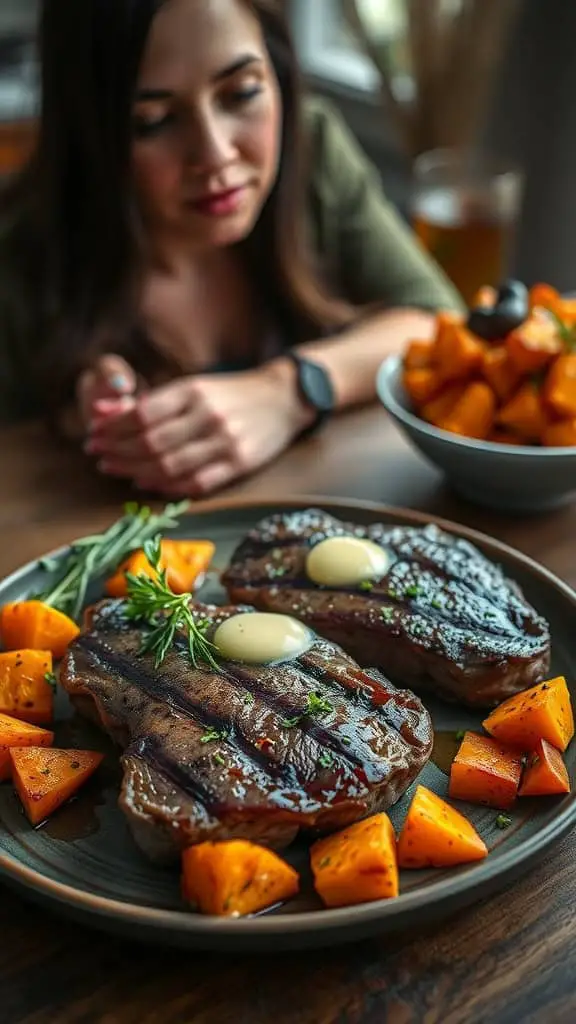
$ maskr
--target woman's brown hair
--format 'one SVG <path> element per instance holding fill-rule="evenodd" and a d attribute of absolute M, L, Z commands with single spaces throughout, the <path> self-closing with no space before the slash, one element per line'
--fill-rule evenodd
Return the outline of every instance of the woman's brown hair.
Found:
<path fill-rule="evenodd" d="M 77 374 L 103 350 L 121 352 L 145 373 L 154 357 L 139 323 L 139 292 L 143 269 L 141 237 L 131 189 L 132 106 L 140 63 L 153 19 L 165 0 L 44 0 L 40 26 L 40 44 L 42 104 L 37 148 L 29 165 L 3 196 L 3 206 L 13 221 L 11 256 L 29 288 L 37 313 L 34 348 L 26 357 L 31 370 L 43 384 L 36 390 L 53 410 L 70 397 Z M 331 297 L 313 266 L 305 237 L 306 179 L 306 146 L 301 123 L 301 93 L 298 68 L 281 0 L 244 0 L 259 19 L 281 91 L 283 107 L 283 126 L 280 168 L 277 180 L 252 234 L 243 247 L 257 283 L 285 325 L 291 343 L 307 333 L 339 329 L 352 319 L 353 309 Z"/>

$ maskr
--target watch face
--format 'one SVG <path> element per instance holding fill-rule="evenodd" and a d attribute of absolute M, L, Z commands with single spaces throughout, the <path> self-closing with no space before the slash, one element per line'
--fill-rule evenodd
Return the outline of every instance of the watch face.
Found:
<path fill-rule="evenodd" d="M 330 413 L 334 407 L 334 392 L 332 384 L 328 375 L 323 368 L 311 362 L 300 361 L 300 383 L 305 396 L 315 408 L 324 413 Z"/>

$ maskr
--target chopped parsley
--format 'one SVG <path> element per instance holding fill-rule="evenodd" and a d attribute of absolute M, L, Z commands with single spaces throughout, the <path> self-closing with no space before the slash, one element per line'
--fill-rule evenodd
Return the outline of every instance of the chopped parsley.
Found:
<path fill-rule="evenodd" d="M 56 675 L 52 672 L 46 672 L 44 676 L 45 681 L 51 686 L 55 692 L 57 688 L 57 679 Z"/>
<path fill-rule="evenodd" d="M 319 758 L 318 762 L 321 767 L 327 768 L 331 768 L 334 763 L 334 759 L 332 755 L 328 751 L 324 751 Z"/>
<path fill-rule="evenodd" d="M 359 589 L 363 591 L 370 591 L 373 589 L 374 585 L 373 581 L 367 580 L 363 580 L 359 585 Z"/>
<path fill-rule="evenodd" d="M 464 739 L 465 735 L 465 730 L 460 730 L 456 732 L 455 736 L 456 740 L 460 742 Z"/>
<path fill-rule="evenodd" d="M 246 705 L 250 705 L 254 703 L 255 699 L 253 694 L 251 693 L 247 693 L 244 698 L 244 704 Z"/>
<path fill-rule="evenodd" d="M 312 692 L 307 695 L 307 704 L 304 710 L 299 714 L 292 717 L 282 719 L 280 724 L 284 728 L 290 729 L 296 727 L 305 716 L 323 715 L 328 714 L 333 711 L 333 707 L 331 703 L 319 693 Z"/>
<path fill-rule="evenodd" d="M 282 719 L 281 724 L 283 728 L 293 728 L 299 724 L 303 715 L 298 715 L 288 718 Z"/>
<path fill-rule="evenodd" d="M 512 823 L 512 818 L 507 814 L 501 813 L 503 814 L 498 815 L 495 821 L 496 827 L 501 830 L 504 830 L 510 827 Z"/>
<path fill-rule="evenodd" d="M 382 619 L 385 623 L 389 623 L 393 620 L 394 616 L 394 610 L 389 607 L 383 607 L 380 614 Z"/>
<path fill-rule="evenodd" d="M 331 703 L 319 693 L 312 692 L 308 694 L 307 703 L 305 714 L 310 715 L 326 715 L 333 711 L 333 707 Z"/>
<path fill-rule="evenodd" d="M 213 756 L 214 761 L 220 765 L 224 766 L 226 765 L 226 761 L 224 757 L 220 752 L 216 752 Z"/>
<path fill-rule="evenodd" d="M 280 578 L 287 574 L 288 570 L 287 567 L 281 566 L 274 567 L 270 567 L 268 570 L 267 575 L 270 578 Z"/>
<path fill-rule="evenodd" d="M 441 601 L 438 599 L 433 599 L 431 602 L 431 607 L 437 610 L 442 610 L 443 606 Z"/>
<path fill-rule="evenodd" d="M 206 744 L 208 743 L 226 739 L 228 734 L 225 730 L 221 731 L 213 728 L 209 728 L 203 735 L 201 738 L 201 743 Z"/>
<path fill-rule="evenodd" d="M 422 588 L 416 585 L 417 584 L 413 584 L 407 587 L 406 587 L 404 592 L 405 596 L 412 597 L 412 598 L 420 596 L 422 593 Z"/>

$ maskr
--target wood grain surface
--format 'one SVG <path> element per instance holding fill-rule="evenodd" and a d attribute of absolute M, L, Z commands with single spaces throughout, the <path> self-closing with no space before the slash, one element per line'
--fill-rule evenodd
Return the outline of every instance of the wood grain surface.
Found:
<path fill-rule="evenodd" d="M 549 859 L 508 891 L 427 931 L 326 951 L 241 958 L 178 952 L 131 944 L 86 929 L 34 907 L 5 888 L 0 889 L 0 1024 L 327 1024 L 572 1024 L 576 1019 L 574 968 L 576 961 L 576 845 L 573 834 L 555 848 Z M 459 501 L 446 491 L 437 473 L 408 449 L 380 410 L 370 409 L 334 421 L 321 437 L 303 442 L 259 475 L 225 493 L 257 498 L 315 494 L 380 501 L 419 509 L 478 528 L 532 555 L 567 581 L 576 585 L 576 510 L 573 506 L 544 516 L 519 519 L 492 514 Z M 119 503 L 132 495 L 127 488 L 100 480 L 80 454 L 55 446 L 38 425 L 28 425 L 0 433 L 0 571 L 3 575 L 28 560 L 81 534 L 101 528 L 117 515 Z"/>

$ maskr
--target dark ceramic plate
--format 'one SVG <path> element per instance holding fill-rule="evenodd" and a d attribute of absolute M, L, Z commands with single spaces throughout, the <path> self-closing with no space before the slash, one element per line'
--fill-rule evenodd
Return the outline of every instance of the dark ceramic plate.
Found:
<path fill-rule="evenodd" d="M 232 920 L 205 917 L 191 912 L 180 901 L 178 872 L 150 866 L 135 846 L 116 803 L 119 780 L 116 753 L 96 729 L 71 713 L 66 696 L 58 694 L 56 744 L 103 749 L 108 754 L 101 770 L 74 801 L 60 810 L 47 825 L 35 830 L 27 823 L 9 783 L 0 787 L 0 872 L 7 883 L 17 887 L 22 894 L 94 926 L 142 939 L 183 946 L 244 951 L 327 945 L 417 925 L 467 905 L 510 883 L 545 854 L 550 845 L 571 828 L 576 817 L 576 797 L 518 801 L 509 829 L 498 830 L 495 811 L 463 806 L 490 848 L 490 856 L 479 864 L 448 871 L 402 872 L 400 898 L 337 910 L 324 910 L 314 896 L 307 868 L 307 845 L 300 840 L 285 855 L 302 873 L 302 894 L 291 903 L 250 919 Z M 471 540 L 521 584 L 528 598 L 551 623 L 553 642 L 553 673 L 565 675 L 574 695 L 576 596 L 566 585 L 526 557 L 486 537 L 452 524 L 439 524 Z M 238 540 L 259 518 L 282 509 L 318 505 L 339 516 L 363 523 L 380 522 L 422 524 L 431 518 L 395 508 L 302 498 L 297 502 L 222 505 L 214 503 L 182 521 L 181 536 L 210 538 L 217 543 L 215 566 L 222 569 Z M 419 779 L 442 796 L 447 793 L 447 768 L 454 753 L 456 730 L 479 726 L 482 717 L 429 700 L 438 740 L 433 758 Z M 0 604 L 26 595 L 38 586 L 40 569 L 32 563 L 0 584 Z M 395 827 L 401 825 L 410 799 L 410 790 L 390 813 Z M 568 749 L 567 760 L 572 783 L 576 773 L 576 743 Z M 210 583 L 202 595 L 211 600 L 224 596 Z"/>

